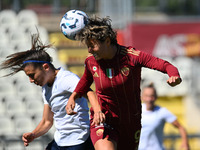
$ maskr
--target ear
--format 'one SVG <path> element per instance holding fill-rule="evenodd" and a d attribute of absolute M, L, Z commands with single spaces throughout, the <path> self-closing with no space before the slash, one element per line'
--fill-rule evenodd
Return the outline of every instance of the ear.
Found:
<path fill-rule="evenodd" d="M 42 66 L 44 70 L 48 71 L 49 69 L 50 68 L 48 63 L 44 63 Z"/>

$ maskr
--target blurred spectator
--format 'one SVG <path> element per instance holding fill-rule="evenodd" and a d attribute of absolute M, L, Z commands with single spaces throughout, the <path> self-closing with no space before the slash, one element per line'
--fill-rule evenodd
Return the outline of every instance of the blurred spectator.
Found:
<path fill-rule="evenodd" d="M 153 84 L 149 84 L 143 88 L 141 98 L 144 103 L 142 105 L 142 122 L 141 120 L 142 126 L 140 140 L 139 146 L 139 150 L 163 150 L 165 149 L 163 145 L 163 129 L 166 121 L 170 123 L 179 130 L 182 140 L 181 149 L 185 150 L 189 150 L 189 145 L 186 131 L 183 126 L 182 126 L 174 115 L 165 108 L 155 105 L 155 102 L 157 98 L 157 94 Z"/>

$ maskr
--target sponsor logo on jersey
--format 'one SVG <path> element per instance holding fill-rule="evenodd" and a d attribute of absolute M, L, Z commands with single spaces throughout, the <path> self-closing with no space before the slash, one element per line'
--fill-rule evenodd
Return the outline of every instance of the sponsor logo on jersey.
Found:
<path fill-rule="evenodd" d="M 123 67 L 121 70 L 121 72 L 124 76 L 128 76 L 130 71 L 131 70 L 127 67 Z"/>
<path fill-rule="evenodd" d="M 99 77 L 98 73 L 96 71 L 93 76 L 95 77 Z"/>

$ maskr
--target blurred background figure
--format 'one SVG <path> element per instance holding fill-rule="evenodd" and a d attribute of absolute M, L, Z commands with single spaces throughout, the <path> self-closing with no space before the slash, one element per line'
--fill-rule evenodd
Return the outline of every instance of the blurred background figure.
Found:
<path fill-rule="evenodd" d="M 142 122 L 141 120 L 142 126 L 141 133 L 140 137 L 139 150 L 154 150 L 152 149 L 159 150 L 163 150 L 165 149 L 163 145 L 163 129 L 166 122 L 170 123 L 179 130 L 180 135 L 182 140 L 181 149 L 185 150 L 189 150 L 189 144 L 186 131 L 182 125 L 181 125 L 177 119 L 178 118 L 166 109 L 166 108 L 156 105 L 155 102 L 157 98 L 157 94 L 153 84 L 149 84 L 142 89 L 141 100 L 143 101 L 142 108 Z"/>

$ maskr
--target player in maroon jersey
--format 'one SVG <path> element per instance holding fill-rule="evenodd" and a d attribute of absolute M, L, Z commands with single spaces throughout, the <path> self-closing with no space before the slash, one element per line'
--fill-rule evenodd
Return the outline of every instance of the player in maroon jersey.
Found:
<path fill-rule="evenodd" d="M 91 115 L 91 137 L 96 150 L 134 150 L 138 147 L 141 125 L 141 108 L 140 91 L 141 69 L 143 67 L 154 69 L 168 74 L 170 78 L 166 81 L 169 85 L 174 86 L 182 82 L 177 68 L 168 62 L 164 60 L 155 57 L 151 55 L 135 49 L 136 48 L 122 46 L 117 43 L 116 32 L 112 29 L 110 18 L 101 18 L 95 17 L 90 19 L 89 24 L 80 32 L 79 37 L 81 41 L 85 42 L 88 48 L 89 55 L 85 61 L 85 71 L 81 79 L 74 92 L 70 98 L 66 107 L 67 114 L 73 114 L 73 110 L 75 105 L 75 99 L 80 96 L 88 90 L 90 86 L 94 81 L 96 89 L 97 98 L 100 105 L 100 107 L 97 102 L 92 102 Z M 104 121 L 104 119 L 102 114 L 105 114 L 106 118 Z"/>

